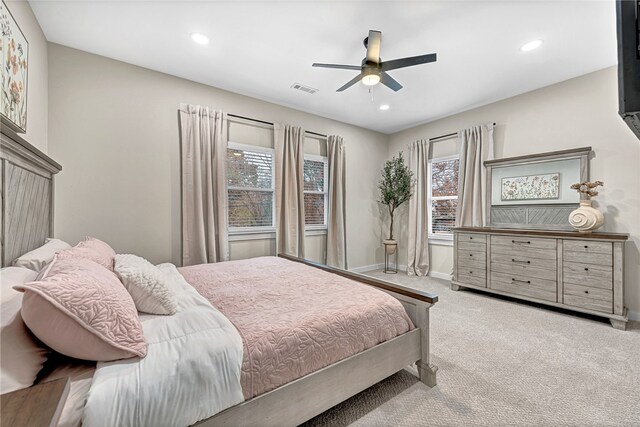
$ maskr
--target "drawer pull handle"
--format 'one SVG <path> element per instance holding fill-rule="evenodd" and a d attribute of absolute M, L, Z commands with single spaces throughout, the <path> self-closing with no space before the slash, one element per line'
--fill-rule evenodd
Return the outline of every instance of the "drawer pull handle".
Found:
<path fill-rule="evenodd" d="M 584 248 L 587 249 L 588 249 L 588 245 L 584 245 Z"/>
<path fill-rule="evenodd" d="M 469 237 L 470 240 L 473 240 L 473 237 Z"/>
<path fill-rule="evenodd" d="M 589 271 L 589 269 L 588 268 L 584 268 L 585 271 Z"/>
<path fill-rule="evenodd" d="M 473 274 L 473 271 L 469 271 L 470 274 Z"/>
<path fill-rule="evenodd" d="M 524 283 L 530 284 L 532 282 L 529 280 L 525 281 L 521 280 L 518 280 L 514 278 L 511 279 L 513 282 Z"/>
<path fill-rule="evenodd" d="M 532 262 L 530 260 L 524 261 L 520 260 L 512 259 L 512 262 L 520 263 L 524 263 L 529 264 Z"/>
<path fill-rule="evenodd" d="M 529 241 L 522 241 L 512 240 L 512 243 L 530 244 L 532 243 Z"/>
<path fill-rule="evenodd" d="M 474 254 L 469 254 L 470 257 L 474 256 L 472 255 Z"/>
<path fill-rule="evenodd" d="M 587 290 L 584 291 L 586 295 L 587 294 L 590 292 Z"/>

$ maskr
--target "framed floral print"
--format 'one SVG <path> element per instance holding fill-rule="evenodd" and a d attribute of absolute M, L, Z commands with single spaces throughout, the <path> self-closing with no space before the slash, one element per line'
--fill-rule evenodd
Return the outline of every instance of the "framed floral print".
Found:
<path fill-rule="evenodd" d="M 501 183 L 501 198 L 503 201 L 510 200 L 534 200 L 555 199 L 559 199 L 559 189 L 560 173 L 552 173 L 550 174 L 544 174 L 521 176 L 516 177 L 502 178 Z"/>
<path fill-rule="evenodd" d="M 0 57 L 2 66 L 1 99 L 0 117 L 3 124 L 11 128 L 18 133 L 25 133 L 27 121 L 27 101 L 28 63 L 28 42 L 5 4 L 2 0 L 0 12 L 0 22 L 2 34 L 2 42 L 0 46 Z"/>

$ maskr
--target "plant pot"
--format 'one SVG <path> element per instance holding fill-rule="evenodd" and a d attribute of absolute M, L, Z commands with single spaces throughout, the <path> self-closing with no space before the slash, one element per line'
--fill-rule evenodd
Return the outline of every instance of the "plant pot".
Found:
<path fill-rule="evenodd" d="M 385 250 L 388 255 L 392 255 L 396 252 L 397 248 L 397 241 L 394 239 L 385 239 L 383 242 L 385 246 Z"/>
<path fill-rule="evenodd" d="M 604 216 L 602 212 L 592 207 L 592 201 L 590 200 L 581 200 L 579 208 L 571 212 L 569 216 L 569 222 L 573 228 L 582 233 L 590 233 L 600 227 L 604 224 Z"/>

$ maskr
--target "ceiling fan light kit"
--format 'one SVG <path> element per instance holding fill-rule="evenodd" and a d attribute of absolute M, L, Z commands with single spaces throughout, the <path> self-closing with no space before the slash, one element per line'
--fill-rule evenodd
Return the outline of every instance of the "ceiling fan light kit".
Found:
<path fill-rule="evenodd" d="M 396 92 L 400 90 L 403 86 L 389 75 L 387 71 L 433 62 L 437 61 L 437 56 L 435 53 L 381 62 L 380 56 L 381 36 L 381 31 L 370 30 L 368 37 L 364 39 L 364 44 L 367 49 L 366 57 L 362 61 L 361 66 L 335 64 L 313 63 L 313 67 L 353 70 L 361 73 L 338 89 L 337 92 L 341 92 L 352 86 L 359 81 L 368 86 L 372 86 L 381 83 Z"/>
<path fill-rule="evenodd" d="M 376 70 L 372 68 L 366 68 L 362 73 L 362 77 L 361 82 L 366 86 L 373 86 L 379 83 L 381 80 L 379 72 Z"/>

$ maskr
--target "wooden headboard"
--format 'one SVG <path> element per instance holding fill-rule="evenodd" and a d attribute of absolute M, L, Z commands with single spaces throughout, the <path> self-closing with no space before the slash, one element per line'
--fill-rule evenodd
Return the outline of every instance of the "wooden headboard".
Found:
<path fill-rule="evenodd" d="M 2 267 L 9 266 L 15 258 L 43 244 L 45 239 L 53 235 L 53 219 L 54 177 L 61 169 L 60 165 L 5 126 L 3 126 L 0 136 L 0 231 L 0 259 Z"/>

